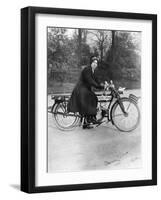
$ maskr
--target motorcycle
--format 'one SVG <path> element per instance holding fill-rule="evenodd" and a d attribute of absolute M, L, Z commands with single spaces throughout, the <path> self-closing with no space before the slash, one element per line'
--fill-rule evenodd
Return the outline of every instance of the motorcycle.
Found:
<path fill-rule="evenodd" d="M 136 95 L 131 94 L 127 97 L 123 97 L 120 95 L 123 95 L 125 88 L 119 87 L 117 90 L 114 85 L 112 80 L 109 84 L 106 82 L 103 93 L 102 94 L 98 93 L 96 93 L 98 100 L 97 113 L 96 118 L 99 123 L 95 125 L 93 125 L 93 127 L 97 127 L 101 125 L 102 123 L 106 122 L 106 123 L 110 122 L 119 130 L 124 132 L 128 132 L 132 131 L 137 128 L 140 120 L 140 111 L 138 105 L 138 101 L 139 97 L 134 96 Z M 82 127 L 85 119 L 85 117 L 80 115 L 79 113 L 72 113 L 67 111 L 67 105 L 70 97 L 71 96 L 66 94 L 60 95 L 53 95 L 52 98 L 54 100 L 54 104 L 51 108 L 52 117 L 53 117 L 56 125 L 60 130 L 67 131 L 72 130 L 77 127 L 80 126 Z"/>

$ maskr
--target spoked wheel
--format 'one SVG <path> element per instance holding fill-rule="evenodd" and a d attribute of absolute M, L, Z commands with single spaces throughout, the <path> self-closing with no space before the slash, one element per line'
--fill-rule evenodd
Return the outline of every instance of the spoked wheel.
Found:
<path fill-rule="evenodd" d="M 59 103 L 52 107 L 52 110 L 51 110 L 53 118 L 54 118 L 56 126 L 61 130 L 66 130 L 70 131 L 68 130 L 73 130 L 76 126 L 80 118 L 75 114 L 73 113 L 68 113 L 67 110 L 67 104 L 66 102 L 62 102 L 60 103 Z"/>
<path fill-rule="evenodd" d="M 140 119 L 140 112 L 138 107 L 136 103 L 133 101 L 127 98 L 122 98 L 121 101 L 125 111 L 125 113 L 123 112 L 119 103 L 118 102 L 114 104 L 114 105 L 111 112 L 111 117 L 114 124 L 120 131 L 128 132 L 134 130 L 138 126 Z"/>

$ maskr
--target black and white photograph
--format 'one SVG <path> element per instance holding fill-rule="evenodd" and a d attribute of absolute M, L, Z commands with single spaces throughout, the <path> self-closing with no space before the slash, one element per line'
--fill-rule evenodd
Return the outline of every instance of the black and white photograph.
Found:
<path fill-rule="evenodd" d="M 96 189 L 148 185 L 153 185 L 157 184 L 156 118 L 156 15 L 129 13 L 96 11 L 33 7 L 22 8 L 22 68 L 22 96 L 22 134 L 21 147 L 22 153 L 21 172 L 22 190 L 28 192 L 66 191 L 72 190 Z"/>
<path fill-rule="evenodd" d="M 141 135 L 142 85 L 141 86 L 142 35 L 142 31 L 100 29 L 95 29 L 46 26 L 47 52 L 47 99 L 48 103 L 47 108 L 48 115 L 47 120 L 47 173 L 77 172 L 82 172 L 96 170 L 118 170 L 137 169 L 142 167 L 142 139 Z"/>

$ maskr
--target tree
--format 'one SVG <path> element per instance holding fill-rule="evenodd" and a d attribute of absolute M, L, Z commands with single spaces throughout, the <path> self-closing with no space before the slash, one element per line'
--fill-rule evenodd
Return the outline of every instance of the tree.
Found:
<path fill-rule="evenodd" d="M 114 59 L 115 51 L 115 32 L 117 31 L 113 30 L 111 32 L 111 42 L 110 47 L 107 53 L 107 56 L 106 61 L 110 62 L 108 63 L 113 63 Z"/>
<path fill-rule="evenodd" d="M 64 51 L 63 50 L 62 45 L 63 47 L 65 43 L 67 39 L 67 38 L 66 34 L 65 36 L 66 30 L 65 28 L 49 28 L 48 31 L 48 61 L 50 62 L 51 60 L 58 61 L 65 59 Z"/>
<path fill-rule="evenodd" d="M 99 30 L 96 30 L 88 32 L 93 36 L 95 36 L 91 39 L 93 40 L 95 44 L 95 48 L 97 48 L 99 52 L 100 56 L 100 62 L 102 63 L 104 59 L 104 55 L 105 53 L 109 48 L 111 38 L 110 35 L 110 31 Z"/>
<path fill-rule="evenodd" d="M 78 67 L 82 66 L 83 65 L 87 65 L 89 61 L 89 57 L 91 56 L 90 50 L 90 46 L 87 44 L 87 40 L 88 30 L 86 29 L 76 29 L 73 36 L 73 40 L 76 42 L 74 42 L 76 45 L 76 52 L 75 50 L 77 57 L 78 63 Z"/>
<path fill-rule="evenodd" d="M 116 78 L 122 77 L 131 79 L 136 80 L 136 79 L 139 80 L 140 78 L 140 71 L 141 63 L 139 46 L 140 42 L 140 33 L 137 33 L 139 39 L 135 39 L 137 38 L 134 34 L 133 32 L 117 31 L 112 31 L 112 40 L 110 49 L 107 57 L 106 62 L 109 62 L 111 66 L 111 69 L 113 73 Z"/>
<path fill-rule="evenodd" d="M 81 56 L 82 50 L 82 29 L 79 28 L 78 31 L 78 62 L 79 66 L 81 66 L 81 62 L 82 54 Z"/>

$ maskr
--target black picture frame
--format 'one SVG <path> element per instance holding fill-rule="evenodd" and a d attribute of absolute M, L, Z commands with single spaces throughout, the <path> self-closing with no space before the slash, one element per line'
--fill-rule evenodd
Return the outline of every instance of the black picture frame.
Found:
<path fill-rule="evenodd" d="M 127 187 L 136 186 L 140 186 L 157 185 L 157 15 L 151 14 L 128 13 L 118 12 L 113 12 L 90 10 L 63 9 L 59 8 L 31 7 L 27 7 L 22 9 L 21 10 L 21 190 L 28 193 L 47 192 L 53 192 L 73 190 L 99 189 L 108 188 Z M 35 175 L 36 177 L 35 161 L 35 96 L 36 91 L 35 86 L 35 42 L 35 18 L 36 14 L 49 14 L 70 15 L 74 16 L 114 18 L 145 20 L 152 20 L 152 179 L 148 180 L 127 181 L 115 182 L 108 182 L 77 184 L 70 185 L 48 186 L 41 186 L 39 187 L 35 186 Z"/>

